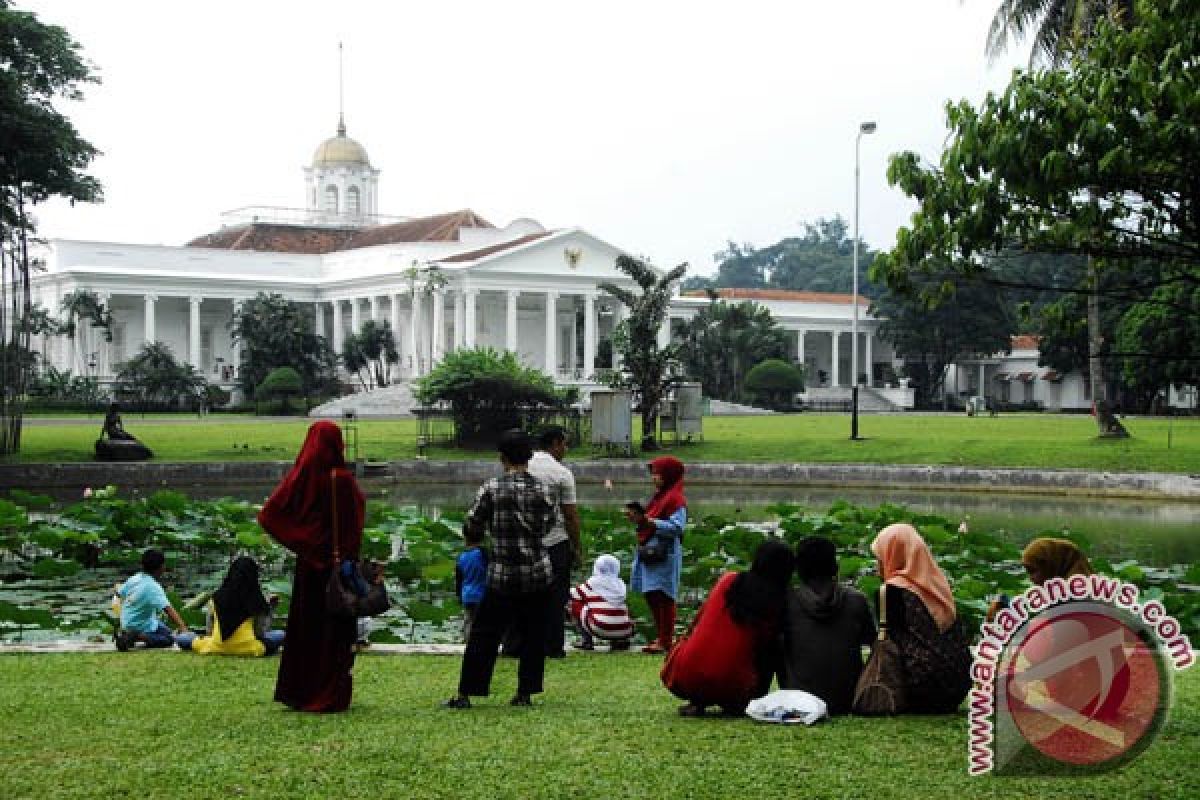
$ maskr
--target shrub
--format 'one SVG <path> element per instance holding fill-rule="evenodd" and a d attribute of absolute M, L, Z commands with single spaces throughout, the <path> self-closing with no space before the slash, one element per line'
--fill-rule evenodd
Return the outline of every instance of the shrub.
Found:
<path fill-rule="evenodd" d="M 449 406 L 453 417 L 458 441 L 476 444 L 493 442 L 502 431 L 522 426 L 530 410 L 562 407 L 566 405 L 563 395 L 556 390 L 551 379 L 540 371 L 522 365 L 514 353 L 486 348 L 469 349 L 461 349 L 448 354 L 433 371 L 416 382 L 414 394 L 419 403 L 426 405 L 444 403 Z"/>
<path fill-rule="evenodd" d="M 791 408 L 794 394 L 804 389 L 804 374 L 802 369 L 780 359 L 769 359 L 760 363 L 750 370 L 744 381 L 744 389 L 756 402 L 776 410 L 786 410 Z"/>
<path fill-rule="evenodd" d="M 288 413 L 288 397 L 299 396 L 303 393 L 303 379 L 297 370 L 291 367 L 279 367 L 270 371 L 262 382 L 256 387 L 254 395 L 256 401 L 264 401 L 279 400 L 279 413 Z"/>

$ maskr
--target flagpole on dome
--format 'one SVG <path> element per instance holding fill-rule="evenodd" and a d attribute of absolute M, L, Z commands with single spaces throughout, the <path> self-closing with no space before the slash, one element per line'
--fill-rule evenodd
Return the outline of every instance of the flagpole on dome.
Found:
<path fill-rule="evenodd" d="M 339 121 L 337 131 L 338 136 L 346 136 L 346 127 L 344 121 L 344 56 L 343 43 L 339 41 L 338 46 L 339 70 L 338 74 L 339 78 Z"/>

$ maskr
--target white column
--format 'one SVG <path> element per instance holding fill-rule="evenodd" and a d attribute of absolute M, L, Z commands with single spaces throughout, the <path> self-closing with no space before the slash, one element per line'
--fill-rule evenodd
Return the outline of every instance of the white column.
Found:
<path fill-rule="evenodd" d="M 831 386 L 840 386 L 839 377 L 839 345 L 840 331 L 832 331 L 831 336 Z"/>
<path fill-rule="evenodd" d="M 340 355 L 344 342 L 344 327 L 342 303 L 342 299 L 336 299 L 332 301 L 332 318 L 333 332 L 332 345 L 335 352 Z"/>
<path fill-rule="evenodd" d="M 418 330 L 421 304 L 419 291 L 413 291 L 410 295 L 411 306 L 410 311 L 410 330 L 409 355 L 412 367 L 412 375 L 417 376 L 421 375 L 420 362 L 420 355 L 418 345 Z"/>
<path fill-rule="evenodd" d="M 519 290 L 511 289 L 506 292 L 506 311 L 505 344 L 506 349 L 513 352 L 517 352 L 518 318 L 517 309 Z"/>
<path fill-rule="evenodd" d="M 231 344 L 231 357 L 233 374 L 235 381 L 240 373 L 242 343 L 240 339 Z M 240 312 L 243 304 L 242 300 L 232 300 L 232 311 L 235 318 Z"/>
<path fill-rule="evenodd" d="M 103 377 L 111 375 L 111 343 L 106 339 L 101 338 L 97 330 L 96 342 L 97 346 L 97 362 L 96 377 Z M 99 301 L 110 313 L 111 294 L 103 291 L 97 295 Z"/>
<path fill-rule="evenodd" d="M 389 322 L 398 350 L 401 341 L 400 320 L 400 301 L 401 295 L 393 293 L 390 296 Z"/>
<path fill-rule="evenodd" d="M 628 313 L 626 308 L 621 302 L 614 300 L 614 331 L 626 318 Z M 614 347 L 612 350 L 612 364 L 614 369 L 618 370 L 622 367 L 623 361 L 621 353 Z"/>
<path fill-rule="evenodd" d="M 452 340 L 454 349 L 459 349 L 465 347 L 465 341 L 463 327 L 464 326 L 463 319 L 464 314 L 463 293 L 461 289 L 454 290 L 454 301 L 453 338 Z"/>
<path fill-rule="evenodd" d="M 439 363 L 442 359 L 444 352 L 445 331 L 444 314 L 445 296 L 441 290 L 435 290 L 432 294 L 433 311 L 432 316 L 432 360 L 434 364 Z"/>
<path fill-rule="evenodd" d="M 590 380 L 595 371 L 596 342 L 597 344 L 595 293 L 587 292 L 584 296 L 584 350 L 583 373 L 584 380 Z"/>
<path fill-rule="evenodd" d="M 360 298 L 351 298 L 351 332 L 356 335 L 361 332 L 361 305 Z"/>
<path fill-rule="evenodd" d="M 201 355 L 200 338 L 200 307 L 203 298 L 198 296 L 191 296 L 189 300 L 189 363 L 198 370 L 201 368 L 200 359 Z"/>
<path fill-rule="evenodd" d="M 802 329 L 797 331 L 796 332 L 796 352 L 795 357 L 798 364 L 803 365 L 805 362 L 805 337 L 806 331 Z"/>
<path fill-rule="evenodd" d="M 379 298 L 376 294 L 369 297 L 370 309 L 370 319 L 378 325 L 381 322 L 379 310 Z"/>
<path fill-rule="evenodd" d="M 657 333 L 657 344 L 660 349 L 666 348 L 670 344 L 671 338 L 671 317 L 668 315 L 663 318 Z"/>
<path fill-rule="evenodd" d="M 155 304 L 157 300 L 157 296 L 152 294 L 144 294 L 144 334 L 143 338 L 144 342 L 148 344 L 153 343 L 156 339 Z"/>
<path fill-rule="evenodd" d="M 469 289 L 464 291 L 464 300 L 465 304 L 464 313 L 464 340 L 466 348 L 474 348 L 476 345 L 476 339 L 477 323 L 476 318 L 477 308 L 477 290 Z"/>
<path fill-rule="evenodd" d="M 864 332 L 865 348 L 865 355 L 866 359 L 865 363 L 866 383 L 867 387 L 873 387 L 873 355 L 872 332 L 868 330 Z"/>
<path fill-rule="evenodd" d="M 980 396 L 986 396 L 985 375 L 986 365 L 982 361 L 979 365 L 979 371 L 978 390 L 977 394 Z"/>
<path fill-rule="evenodd" d="M 314 311 L 314 331 L 317 336 L 325 337 L 323 303 L 319 301 L 313 303 Z"/>
<path fill-rule="evenodd" d="M 546 291 L 545 296 L 546 311 L 545 318 L 545 371 L 554 379 L 557 374 L 557 305 L 558 293 L 553 291 Z"/>

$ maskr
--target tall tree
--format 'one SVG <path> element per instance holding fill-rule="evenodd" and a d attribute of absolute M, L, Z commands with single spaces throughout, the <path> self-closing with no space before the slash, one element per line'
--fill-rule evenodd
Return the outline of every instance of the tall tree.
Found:
<path fill-rule="evenodd" d="M 914 152 L 892 156 L 888 179 L 920 202 L 909 227 L 898 230 L 896 248 L 876 259 L 873 275 L 896 289 L 910 288 L 916 276 L 940 273 L 948 262 L 957 276 L 990 274 L 988 256 L 1009 248 L 1084 256 L 1088 260 L 1090 380 L 1101 435 L 1125 435 L 1112 412 L 1104 366 L 1112 351 L 1112 339 L 1103 332 L 1099 300 L 1109 271 L 1120 275 L 1125 296 L 1134 291 L 1148 301 L 1158 286 L 1195 285 L 1200 254 L 1200 181 L 1200 81 L 1193 66 L 1200 57 L 1200 11 L 1193 0 L 1156 0 L 1142 5 L 1136 25 L 1127 32 L 1102 19 L 1084 55 L 1074 56 L 1070 70 L 1017 73 L 1002 95 L 989 94 L 978 109 L 965 102 L 947 106 L 951 140 L 937 167 L 923 165 Z M 1144 280 L 1134 272 L 1143 264 L 1154 263 L 1153 277 Z M 932 287 L 938 293 L 953 291 L 953 276 Z"/>
<path fill-rule="evenodd" d="M 1040 61 L 1056 66 L 1065 63 L 1072 53 L 1077 53 L 1086 48 L 1087 41 L 1095 34 L 1100 20 L 1105 18 L 1120 22 L 1132 22 L 1136 9 L 1136 0 L 1003 0 L 994 16 L 987 36 L 986 53 L 992 60 L 1003 53 L 1009 46 L 1032 36 L 1033 45 L 1030 56 L 1030 68 Z"/>
<path fill-rule="evenodd" d="M 631 389 L 642 420 L 642 449 L 657 449 L 657 425 L 660 404 L 672 387 L 679 382 L 678 346 L 671 344 L 661 348 L 658 343 L 658 334 L 665 320 L 675 286 L 686 273 L 688 264 L 684 263 L 661 275 L 641 259 L 622 254 L 616 260 L 616 268 L 634 280 L 641 291 L 633 291 L 609 282 L 599 283 L 599 288 L 626 306 L 630 314 L 617 328 L 613 336 L 614 347 L 622 356 L 622 369 L 613 376 L 613 385 Z"/>
<path fill-rule="evenodd" d="M 147 406 L 168 407 L 176 405 L 181 399 L 197 399 L 207 383 L 192 365 L 178 361 L 168 346 L 161 342 L 145 343 L 132 358 L 120 365 L 113 391 L 117 396 L 131 399 L 144 410 Z"/>
<path fill-rule="evenodd" d="M 31 212 L 33 206 L 55 196 L 88 203 L 101 199 L 100 184 L 84 172 L 98 152 L 80 136 L 69 119 L 54 107 L 55 101 L 82 99 L 81 85 L 98 80 L 81 55 L 81 48 L 62 27 L 44 24 L 32 13 L 14 10 L 8 0 L 0 0 L 0 213 L 0 377 L 0 455 L 16 452 L 20 449 L 23 402 L 32 367 L 29 355 L 31 298 L 29 241 L 36 228 Z"/>
<path fill-rule="evenodd" d="M 961 282 L 951 299 L 930 291 L 906 291 L 888 290 L 872 304 L 871 313 L 881 318 L 879 336 L 893 344 L 897 355 L 904 359 L 906 371 L 916 393 L 918 407 L 931 407 L 941 398 L 941 406 L 946 409 L 948 401 L 944 385 L 948 367 L 963 358 L 1011 351 L 1011 335 L 1016 332 L 1016 323 L 1010 305 L 990 287 L 979 282 Z"/>
<path fill-rule="evenodd" d="M 244 303 L 235 314 L 231 326 L 232 337 L 241 344 L 241 362 L 238 366 L 238 381 L 246 397 L 252 397 L 255 389 L 274 368 L 285 366 L 294 367 L 304 380 L 304 395 L 312 396 L 331 388 L 336 381 L 336 359 L 327 339 L 314 333 L 315 321 L 312 312 L 280 294 L 260 292 L 255 298 Z"/>
<path fill-rule="evenodd" d="M 819 218 L 815 223 L 804 223 L 802 236 L 789 237 L 759 250 L 749 244 L 737 245 L 731 242 L 725 251 L 715 254 L 718 265 L 717 276 L 706 285 L 700 285 L 697 279 L 689 278 L 684 290 L 711 286 L 741 288 L 774 288 L 787 290 L 850 293 L 853 282 L 853 239 L 848 236 L 848 223 L 838 215 L 830 219 Z M 859 247 L 860 292 L 869 297 L 879 293 L 869 280 L 869 267 L 875 253 L 860 240 Z"/>
<path fill-rule="evenodd" d="M 754 366 L 768 359 L 783 359 L 787 357 L 788 341 L 786 333 L 765 307 L 751 301 L 728 303 L 710 293 L 710 304 L 699 311 L 685 326 L 679 348 L 679 357 L 688 375 L 701 383 L 706 396 L 739 403 L 745 396 L 744 383 L 746 375 Z"/>
<path fill-rule="evenodd" d="M 343 367 L 348 371 L 357 374 L 364 389 L 389 386 L 391 379 L 391 367 L 399 362 L 400 358 L 396 346 L 394 337 L 389 323 L 377 323 L 373 320 L 368 320 L 362 324 L 360 332 L 345 337 L 341 356 Z"/>

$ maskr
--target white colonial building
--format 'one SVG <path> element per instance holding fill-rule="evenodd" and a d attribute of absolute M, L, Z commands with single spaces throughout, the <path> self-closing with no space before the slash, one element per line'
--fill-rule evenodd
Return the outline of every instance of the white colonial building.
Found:
<path fill-rule="evenodd" d="M 402 354 L 400 372 L 406 379 L 425 373 L 451 348 L 482 346 L 509 349 L 564 384 L 592 385 L 596 371 L 613 365 L 597 357 L 626 310 L 596 287 L 604 281 L 633 286 L 613 265 L 621 249 L 579 228 L 551 230 L 528 218 L 498 228 L 468 209 L 421 218 L 385 217 L 377 213 L 378 171 L 339 119 L 337 134 L 319 145 L 305 174 L 306 200 L 304 209 L 246 208 L 224 214 L 221 229 L 180 246 L 56 240 L 48 242 L 47 269 L 34 278 L 34 301 L 57 314 L 64 296 L 78 289 L 93 291 L 115 316 L 112 343 L 86 328 L 74 340 L 54 338 L 34 344 L 54 366 L 111 381 L 121 364 L 146 342 L 163 342 L 212 382 L 232 386 L 240 356 L 229 331 L 235 308 L 260 292 L 276 292 L 313 308 L 316 328 L 339 352 L 345 336 L 369 320 L 390 323 Z M 853 306 L 849 295 L 723 289 L 727 299 L 751 299 L 765 305 L 794 338 L 795 360 L 807 366 L 812 392 L 836 394 L 849 388 Z M 865 299 L 859 306 L 860 372 L 868 386 L 878 386 L 882 405 L 911 406 L 911 392 L 879 385 L 891 374 L 892 351 L 876 337 L 877 322 L 869 317 Z M 687 319 L 708 301 L 702 296 L 680 296 L 671 304 L 670 319 Z M 445 280 L 432 288 L 424 283 L 431 267 Z M 659 335 L 670 337 L 670 320 Z"/>

